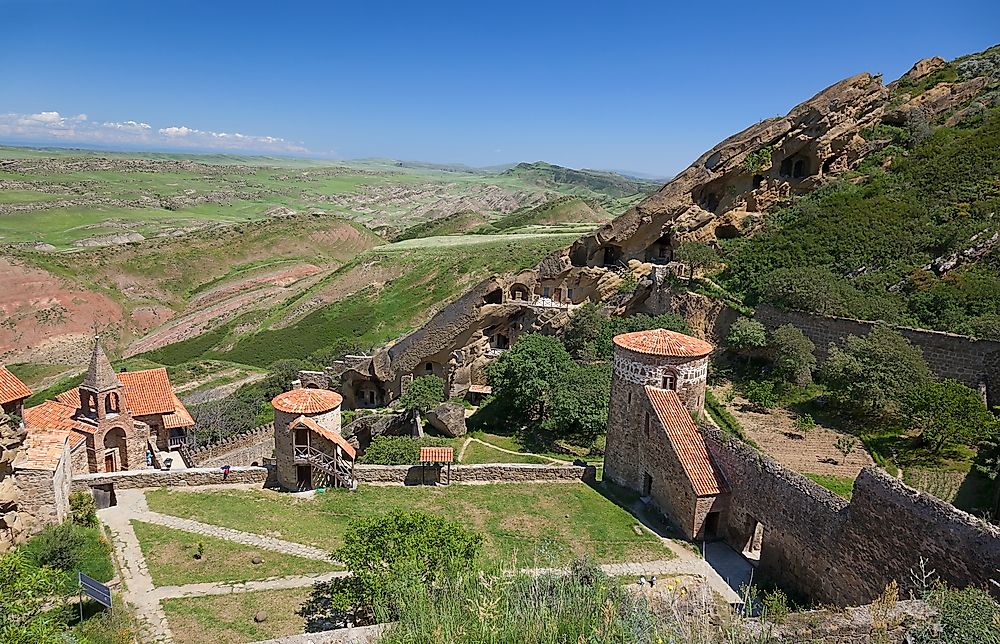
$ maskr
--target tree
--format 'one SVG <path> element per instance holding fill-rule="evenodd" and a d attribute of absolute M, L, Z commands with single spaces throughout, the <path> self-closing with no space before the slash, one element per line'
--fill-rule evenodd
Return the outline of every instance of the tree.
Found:
<path fill-rule="evenodd" d="M 855 439 L 847 436 L 842 436 L 835 441 L 834 446 L 842 455 L 843 459 L 842 463 L 846 462 L 847 457 L 854 451 L 856 444 Z"/>
<path fill-rule="evenodd" d="M 589 303 L 574 311 L 562 338 L 565 348 L 576 359 L 586 361 L 609 360 L 613 352 L 613 336 L 623 333 L 660 328 L 685 333 L 689 332 L 686 322 L 681 316 L 674 314 L 664 314 L 656 316 L 641 314 L 624 317 L 610 317 L 603 315 L 597 305 Z"/>
<path fill-rule="evenodd" d="M 689 272 L 689 277 L 693 280 L 696 270 L 710 268 L 716 266 L 719 262 L 719 258 L 714 248 L 704 243 L 692 241 L 687 241 L 680 244 L 674 254 L 674 258 L 678 261 L 688 265 Z"/>
<path fill-rule="evenodd" d="M 598 305 L 588 302 L 573 312 L 563 334 L 562 341 L 567 351 L 574 357 L 578 359 L 589 360 L 595 359 L 594 348 L 603 328 L 607 322 L 607 318 L 602 316 Z"/>
<path fill-rule="evenodd" d="M 731 326 L 726 340 L 728 347 L 736 352 L 745 354 L 749 363 L 751 351 L 767 346 L 767 336 L 765 326 L 760 322 L 741 315 Z"/>
<path fill-rule="evenodd" d="M 919 432 L 923 441 L 930 446 L 934 454 L 938 454 L 947 443 L 975 444 L 977 438 L 989 436 L 996 421 L 987 409 L 977 392 L 952 379 L 940 381 L 928 381 L 913 389 L 907 398 L 906 415 L 911 429 Z"/>
<path fill-rule="evenodd" d="M 291 389 L 293 381 L 298 379 L 298 372 L 305 368 L 306 364 L 302 360 L 292 359 L 282 359 L 271 363 L 268 367 L 268 374 L 262 384 L 263 395 L 268 401 L 276 396 Z"/>
<path fill-rule="evenodd" d="M 426 375 L 414 378 L 400 398 L 400 405 L 408 411 L 417 411 L 424 414 L 438 405 L 444 400 L 444 383 L 442 379 L 432 375 Z"/>
<path fill-rule="evenodd" d="M 881 324 L 875 326 L 866 337 L 848 336 L 844 348 L 831 347 L 828 358 L 821 369 L 821 378 L 828 386 L 830 394 L 834 401 L 868 416 L 897 417 L 910 391 L 931 380 L 931 374 L 919 348 L 914 346 L 899 333 L 890 327 Z"/>
<path fill-rule="evenodd" d="M 610 395 L 611 367 L 608 363 L 579 366 L 575 365 L 558 383 L 552 399 L 551 415 L 541 424 L 541 428 L 558 438 L 564 439 L 575 445 L 589 446 L 607 429 L 608 410 Z"/>
<path fill-rule="evenodd" d="M 774 383 L 770 381 L 751 381 L 746 382 L 743 386 L 744 393 L 750 403 L 759 410 L 765 411 L 776 406 L 778 402 L 778 396 L 774 389 Z"/>
<path fill-rule="evenodd" d="M 71 509 L 71 513 L 72 522 L 77 525 L 94 528 L 98 527 L 98 520 L 96 512 L 96 504 L 93 495 L 89 492 L 77 491 L 70 494 L 69 500 Z"/>
<path fill-rule="evenodd" d="M 777 375 L 786 381 L 806 386 L 812 379 L 812 372 L 815 368 L 817 362 L 814 353 L 815 345 L 800 329 L 793 325 L 787 324 L 776 329 L 771 335 L 770 344 L 774 352 L 774 368 Z"/>
<path fill-rule="evenodd" d="M 0 555 L 0 642 L 15 644 L 53 644 L 62 642 L 68 616 L 62 590 L 66 579 L 64 573 L 54 569 L 36 566 L 23 551 L 17 549 Z"/>
<path fill-rule="evenodd" d="M 512 347 L 488 367 L 488 375 L 493 391 L 494 403 L 507 413 L 530 422 L 544 420 L 550 414 L 552 401 L 558 382 L 577 366 L 559 340 L 553 337 L 536 334 L 527 334 L 518 339 Z"/>
<path fill-rule="evenodd" d="M 235 395 L 231 395 L 220 399 L 203 403 L 189 407 L 192 417 L 195 422 L 195 434 L 198 445 L 203 445 L 223 440 L 229 436 L 252 429 L 256 424 L 257 408 Z"/>
<path fill-rule="evenodd" d="M 351 573 L 350 577 L 337 579 L 325 584 L 317 584 L 310 598 L 300 610 L 311 628 L 343 627 L 349 624 L 370 624 L 376 622 L 376 609 L 386 610 L 391 620 L 397 611 L 391 605 L 389 594 L 394 579 L 402 575 L 413 578 L 428 586 L 441 578 L 472 567 L 481 548 L 482 537 L 459 523 L 431 514 L 396 510 L 388 514 L 354 519 L 349 523 L 341 546 L 332 553 L 333 559 L 344 564 Z"/>

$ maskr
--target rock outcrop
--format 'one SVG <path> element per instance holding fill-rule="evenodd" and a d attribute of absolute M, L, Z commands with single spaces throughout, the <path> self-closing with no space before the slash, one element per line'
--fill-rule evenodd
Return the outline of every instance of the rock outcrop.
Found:
<path fill-rule="evenodd" d="M 13 418 L 0 411 L 0 553 L 23 540 L 25 533 L 25 528 L 17 503 L 19 492 L 15 485 L 13 475 L 13 462 L 23 446 L 26 436 L 25 429 L 18 419 Z"/>
<path fill-rule="evenodd" d="M 439 432 L 444 435 L 451 438 L 456 438 L 465 435 L 467 431 L 465 419 L 465 409 L 462 405 L 453 403 L 443 403 L 430 410 L 424 415 L 431 426 Z"/>

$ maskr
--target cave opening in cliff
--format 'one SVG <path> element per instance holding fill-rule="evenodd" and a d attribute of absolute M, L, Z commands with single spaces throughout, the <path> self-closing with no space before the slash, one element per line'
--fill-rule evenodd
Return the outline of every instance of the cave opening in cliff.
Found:
<path fill-rule="evenodd" d="M 621 261 L 622 253 L 622 248 L 618 246 L 611 245 L 604 247 L 603 262 L 603 266 L 616 266 Z"/>

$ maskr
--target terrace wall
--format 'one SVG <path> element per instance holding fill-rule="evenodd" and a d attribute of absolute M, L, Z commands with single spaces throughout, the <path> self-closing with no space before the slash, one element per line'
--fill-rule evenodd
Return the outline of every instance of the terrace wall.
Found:
<path fill-rule="evenodd" d="M 192 455 L 198 467 L 220 466 L 228 464 L 234 467 L 239 466 L 256 466 L 263 465 L 264 460 L 272 457 L 274 450 L 274 423 L 268 423 L 230 437 L 220 442 L 192 450 Z"/>
<path fill-rule="evenodd" d="M 927 494 L 914 490 L 877 468 L 868 467 L 858 476 L 850 503 L 717 429 L 704 429 L 709 452 L 726 477 L 732 490 L 726 522 L 726 540 L 739 551 L 752 539 L 755 521 L 765 526 L 758 573 L 817 601 L 843 606 L 870 603 L 894 579 L 904 594 L 914 589 L 909 571 L 917 569 L 922 559 L 943 580 L 958 587 L 973 586 L 987 588 L 1000 597 L 1000 589 L 990 583 L 1000 565 L 1000 529 Z"/>
<path fill-rule="evenodd" d="M 263 487 L 269 476 L 269 469 L 262 467 L 233 467 L 225 478 L 220 467 L 200 467 L 174 470 L 138 470 L 79 475 L 73 478 L 72 487 L 74 491 L 82 490 L 87 491 L 93 486 L 113 484 L 116 489 L 130 489 L 175 486 L 230 485 L 250 484 Z"/>
<path fill-rule="evenodd" d="M 451 465 L 451 483 L 482 483 L 564 481 L 593 481 L 597 471 L 594 466 L 584 466 L 568 465 L 562 466 L 523 464 L 484 464 L 480 465 Z M 430 466 L 425 469 L 418 465 L 385 466 L 358 464 L 354 471 L 356 480 L 360 483 L 380 484 L 415 485 L 422 484 L 422 475 L 428 483 L 438 480 L 437 468 Z M 445 479 L 448 473 L 444 472 L 440 475 Z"/>

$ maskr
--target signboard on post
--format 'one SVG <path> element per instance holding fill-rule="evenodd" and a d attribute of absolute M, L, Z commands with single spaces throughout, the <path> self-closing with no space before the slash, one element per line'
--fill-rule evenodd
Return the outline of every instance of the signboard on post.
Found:
<path fill-rule="evenodd" d="M 110 588 L 85 574 L 78 571 L 78 578 L 81 596 L 80 608 L 82 622 L 82 595 L 85 594 L 101 604 L 111 609 L 112 607 L 112 597 Z"/>

